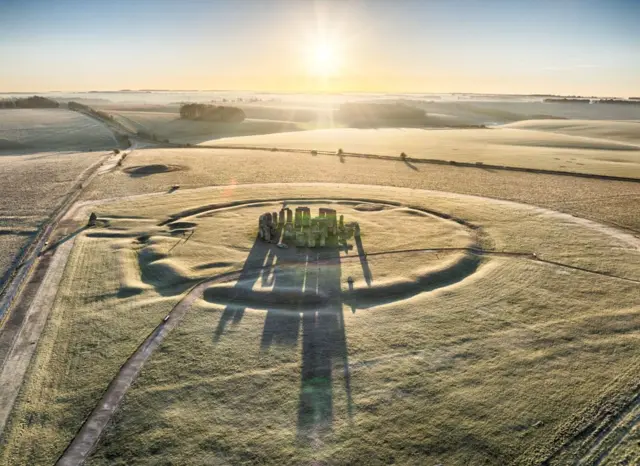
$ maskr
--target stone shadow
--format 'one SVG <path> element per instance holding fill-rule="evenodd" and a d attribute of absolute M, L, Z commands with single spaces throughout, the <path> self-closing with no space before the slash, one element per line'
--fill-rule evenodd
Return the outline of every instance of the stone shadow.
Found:
<path fill-rule="evenodd" d="M 214 342 L 219 341 L 227 326 L 231 323 L 236 324 L 240 322 L 247 306 L 243 306 L 242 301 L 237 304 L 232 301 L 242 296 L 247 288 L 250 289 L 258 280 L 261 276 L 264 270 L 262 267 L 273 246 L 273 245 L 260 241 L 257 237 L 246 259 L 236 284 L 231 294 L 230 299 L 221 316 L 214 334 Z M 211 290 L 206 290 L 203 296 L 205 300 L 214 301 L 211 297 Z"/>
<path fill-rule="evenodd" d="M 256 240 L 246 260 L 237 283 L 231 290 L 206 290 L 203 299 L 213 302 L 227 302 L 214 333 L 214 341 L 219 341 L 228 326 L 239 323 L 247 306 L 267 310 L 261 340 L 261 351 L 268 351 L 272 345 L 297 346 L 301 337 L 302 354 L 297 434 L 300 440 L 305 441 L 330 430 L 333 422 L 333 385 L 336 367 L 343 370 L 349 412 L 351 416 L 351 398 L 347 346 L 342 305 L 340 250 L 345 247 L 337 244 L 321 248 L 279 248 L 275 245 Z M 272 286 L 272 290 L 262 291 L 251 290 L 259 280 L 263 286 Z"/>

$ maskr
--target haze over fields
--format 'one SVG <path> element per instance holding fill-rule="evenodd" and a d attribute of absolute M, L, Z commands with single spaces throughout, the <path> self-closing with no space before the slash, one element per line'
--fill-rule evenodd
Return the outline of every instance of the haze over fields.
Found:
<path fill-rule="evenodd" d="M 499 2 L 345 1 L 150 2 L 146 0 L 91 2 L 29 0 L 0 4 L 0 61 L 6 65 L 0 73 L 0 465 L 227 464 L 293 465 L 640 464 L 640 61 L 640 7 L 636 1 Z"/>

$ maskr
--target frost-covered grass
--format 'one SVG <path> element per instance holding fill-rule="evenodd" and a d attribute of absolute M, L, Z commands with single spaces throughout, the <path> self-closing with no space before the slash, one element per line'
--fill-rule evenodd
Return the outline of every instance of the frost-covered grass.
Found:
<path fill-rule="evenodd" d="M 307 292 L 339 298 L 333 313 L 278 311 L 277 303 L 265 309 L 258 302 L 240 312 L 243 294 L 227 307 L 206 293 L 144 366 L 89 464 L 156 464 L 161 461 L 201 464 L 248 464 L 353 463 L 366 456 L 370 464 L 481 463 L 539 462 L 597 416 L 592 407 L 627 391 L 637 372 L 638 287 L 636 283 L 519 257 L 485 256 L 477 270 L 455 284 L 379 306 L 353 309 L 348 298 L 347 276 L 355 276 L 355 287 L 366 287 L 360 260 L 340 253 L 340 263 L 304 264 Z M 453 215 L 481 227 L 482 247 L 499 251 L 536 252 L 541 258 L 628 278 L 638 278 L 640 255 L 628 239 L 580 221 L 527 206 L 408 189 L 330 184 L 281 184 L 208 188 L 112 201 L 85 207 L 110 221 L 108 226 L 82 233 L 69 261 L 55 306 L 12 420 L 2 460 L 7 464 L 48 464 L 56 459 L 100 397 L 119 366 L 174 304 L 191 281 L 242 267 L 250 254 L 252 236 L 233 232 L 254 231 L 256 207 L 182 219 L 181 228 L 196 228 L 190 239 L 159 222 L 198 206 L 241 200 L 289 197 L 396 201 Z M 392 209 L 360 212 L 365 250 L 371 252 L 429 244 L 445 246 L 457 229 L 443 231 L 440 221 L 418 225 L 383 217 L 407 213 Z M 368 257 L 373 289 L 391 279 L 412 280 L 426 263 L 418 252 Z M 256 279 L 254 290 L 272 286 L 288 293 L 297 291 L 274 259 L 275 269 Z M 366 234 L 379 224 L 380 234 Z"/>
<path fill-rule="evenodd" d="M 64 109 L 1 109 L 0 114 L 0 156 L 7 153 L 99 150 L 110 149 L 117 146 L 116 142 L 111 132 L 102 124 L 82 114 Z"/>

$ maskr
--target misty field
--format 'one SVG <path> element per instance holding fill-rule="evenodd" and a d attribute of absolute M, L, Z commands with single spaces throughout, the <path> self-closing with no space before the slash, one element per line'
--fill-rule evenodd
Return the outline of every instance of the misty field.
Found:
<path fill-rule="evenodd" d="M 250 146 L 329 151 L 336 151 L 340 148 L 347 153 L 399 156 L 402 151 L 412 158 L 476 163 L 619 176 L 640 176 L 640 146 L 621 142 L 546 132 L 507 128 L 481 129 L 447 129 L 443 130 L 406 128 L 364 129 L 344 128 L 221 139 L 216 140 L 215 144 Z M 625 128 L 622 134 L 628 138 L 635 138 L 635 126 L 640 131 L 640 125 L 630 123 L 631 128 Z M 214 142 L 201 143 L 206 145 Z"/>
<path fill-rule="evenodd" d="M 113 116 L 114 120 L 133 133 L 142 132 L 148 134 L 154 134 L 160 140 L 168 140 L 175 143 L 188 143 L 195 144 L 216 138 L 234 136 L 241 136 L 299 130 L 298 126 L 294 122 L 259 119 L 247 119 L 240 123 L 229 123 L 185 120 L 180 118 L 178 111 L 124 111 L 120 110 L 108 112 Z"/>
<path fill-rule="evenodd" d="M 640 143 L 640 121 L 635 120 L 625 121 L 583 120 L 576 119 L 574 120 L 528 120 L 505 125 L 503 127 L 516 129 L 545 131 L 576 136 L 608 140 L 639 145 Z"/>
<path fill-rule="evenodd" d="M 80 151 L 111 149 L 118 146 L 111 132 L 101 124 L 84 115 L 64 109 L 1 109 L 0 114 L 0 156 L 5 152 L 12 154 L 23 152 Z"/>

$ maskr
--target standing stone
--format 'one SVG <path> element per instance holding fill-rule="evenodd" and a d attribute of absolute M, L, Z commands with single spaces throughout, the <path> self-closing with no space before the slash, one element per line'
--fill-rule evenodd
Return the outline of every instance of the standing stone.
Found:
<path fill-rule="evenodd" d="M 296 230 L 298 230 L 302 225 L 303 209 L 305 208 L 301 207 L 296 207 L 295 212 L 295 221 L 294 225 Z"/>
<path fill-rule="evenodd" d="M 97 216 L 93 211 L 90 215 L 87 226 L 88 225 L 89 227 L 93 227 L 96 225 L 97 221 Z"/>
<path fill-rule="evenodd" d="M 310 218 L 311 220 L 310 212 L 310 208 L 306 207 L 302 207 L 301 209 L 302 217 L 302 226 L 305 227 L 309 227 L 310 225 Z"/>

